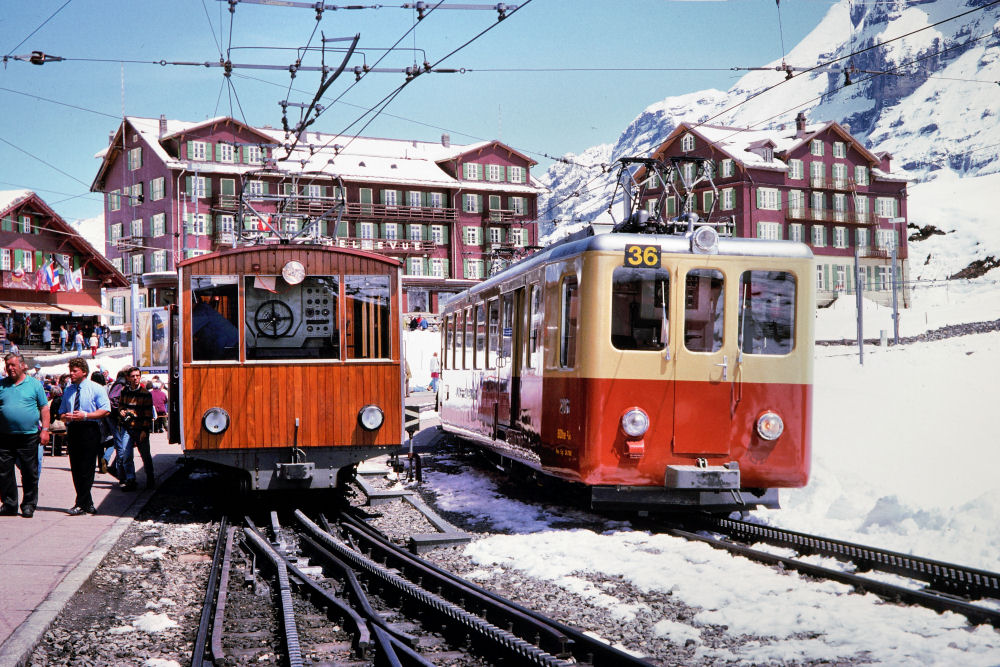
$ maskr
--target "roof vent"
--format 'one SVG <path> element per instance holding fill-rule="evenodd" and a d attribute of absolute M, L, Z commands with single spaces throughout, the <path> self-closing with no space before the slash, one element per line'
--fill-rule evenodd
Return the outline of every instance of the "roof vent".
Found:
<path fill-rule="evenodd" d="M 167 120 L 164 114 L 161 114 L 159 120 L 159 136 L 160 138 L 164 137 L 167 133 Z"/>
<path fill-rule="evenodd" d="M 391 169 L 397 169 L 397 164 L 393 163 L 392 165 L 391 163 Z"/>
<path fill-rule="evenodd" d="M 366 167 L 366 163 L 364 161 L 360 161 L 359 164 L 360 167 Z"/>
<path fill-rule="evenodd" d="M 443 147 L 450 147 L 450 135 L 447 133 L 443 133 L 441 136 L 441 143 Z"/>

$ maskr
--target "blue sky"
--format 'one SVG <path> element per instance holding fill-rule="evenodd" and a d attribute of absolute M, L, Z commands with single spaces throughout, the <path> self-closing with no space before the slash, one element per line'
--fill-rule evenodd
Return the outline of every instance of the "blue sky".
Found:
<path fill-rule="evenodd" d="M 320 80 L 317 73 L 299 72 L 290 91 L 288 70 L 234 69 L 229 88 L 220 67 L 162 66 L 155 62 L 216 62 L 228 47 L 232 63 L 287 66 L 317 27 L 314 39 L 362 35 L 352 64 L 373 63 L 414 24 L 415 14 L 398 1 L 378 9 L 326 11 L 318 25 L 314 10 L 239 3 L 231 16 L 228 3 L 215 0 L 89 0 L 4 0 L 0 21 L 0 48 L 8 57 L 40 51 L 67 59 L 38 66 L 8 59 L 0 73 L 0 189 L 33 189 L 68 221 L 97 216 L 102 210 L 102 196 L 88 191 L 99 162 L 92 156 L 104 147 L 122 114 L 196 120 L 230 114 L 255 125 L 281 126 L 280 100 L 310 102 Z M 713 87 L 727 90 L 741 74 L 728 68 L 764 65 L 777 59 L 805 36 L 829 9 L 833 0 L 782 0 L 780 20 L 774 0 L 534 0 L 441 64 L 466 73 L 422 75 L 406 87 L 363 133 L 369 136 L 437 140 L 447 130 L 456 144 L 497 137 L 540 161 L 539 170 L 551 163 L 541 154 L 560 155 L 612 140 L 646 106 L 666 97 Z M 497 21 L 495 11 L 436 10 L 421 22 L 378 67 L 403 68 L 426 59 L 434 63 Z M 404 81 L 402 73 L 372 73 L 350 89 L 354 76 L 344 74 L 323 97 L 325 104 L 344 93 L 311 128 L 326 132 L 359 132 L 355 119 Z M 315 51 L 305 56 L 303 65 L 319 65 Z M 331 53 L 326 64 L 338 64 L 342 55 Z M 290 121 L 298 120 L 297 110 L 289 108 Z"/>

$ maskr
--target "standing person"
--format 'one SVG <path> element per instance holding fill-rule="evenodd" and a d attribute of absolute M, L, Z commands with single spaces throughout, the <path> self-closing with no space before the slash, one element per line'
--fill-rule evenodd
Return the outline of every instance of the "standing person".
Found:
<path fill-rule="evenodd" d="M 73 516 L 97 513 L 91 494 L 95 473 L 95 461 L 101 438 L 100 419 L 111 412 L 107 394 L 103 387 L 87 379 L 89 368 L 87 362 L 80 356 L 69 361 L 69 367 L 71 382 L 64 394 L 60 408 L 63 420 L 67 425 L 68 432 L 67 439 L 70 463 L 76 497 L 75 505 L 67 512 Z"/>
<path fill-rule="evenodd" d="M 91 359 L 96 358 L 99 341 L 96 333 L 92 331 L 89 341 L 90 347 L 92 354 Z"/>
<path fill-rule="evenodd" d="M 133 457 L 134 448 L 139 448 L 146 476 L 146 487 L 151 488 L 155 483 L 155 478 L 148 440 L 152 424 L 153 404 L 151 395 L 141 383 L 141 370 L 134 366 L 126 369 L 127 385 L 122 391 L 118 403 L 117 415 L 116 444 L 117 467 L 122 490 L 131 491 L 136 489 L 136 476 Z"/>
<path fill-rule="evenodd" d="M 11 516 L 17 513 L 18 495 L 14 470 L 15 466 L 20 470 L 22 485 L 21 513 L 24 518 L 33 518 L 38 499 L 38 448 L 48 443 L 50 415 L 41 382 L 26 374 L 26 365 L 21 355 L 9 354 L 4 358 L 7 377 L 0 381 L 0 497 L 2 504 L 0 515 Z"/>
<path fill-rule="evenodd" d="M 45 320 L 44 327 L 42 333 L 42 341 L 46 349 L 51 349 L 52 335 L 51 324 L 49 320 Z"/>
<path fill-rule="evenodd" d="M 60 349 L 61 353 L 65 353 L 67 350 L 68 336 L 68 332 L 65 325 L 60 325 L 60 330 L 59 334 L 60 340 Z"/>
<path fill-rule="evenodd" d="M 431 381 L 430 388 L 432 392 L 437 392 L 441 367 L 437 352 L 434 352 L 430 361 Z"/>
<path fill-rule="evenodd" d="M 106 472 L 124 482 L 124 467 L 123 459 L 119 457 L 115 459 L 114 465 L 111 464 L 112 457 L 117 450 L 119 441 L 121 436 L 119 432 L 118 411 L 121 394 L 127 385 L 127 369 L 122 369 L 118 373 L 114 382 L 108 390 L 108 394 L 111 413 L 109 420 L 112 425 L 112 438 L 110 443 L 106 442 L 103 458 L 105 465 L 101 467 L 102 472 Z"/>
<path fill-rule="evenodd" d="M 76 334 L 74 340 L 73 351 L 80 353 L 84 352 L 83 351 L 84 342 L 84 335 L 82 329 L 76 331 Z"/>
<path fill-rule="evenodd" d="M 147 383 L 146 387 L 152 397 L 153 405 L 156 415 L 153 432 L 158 433 L 166 430 L 168 396 L 163 390 L 161 383 L 156 380 Z"/>

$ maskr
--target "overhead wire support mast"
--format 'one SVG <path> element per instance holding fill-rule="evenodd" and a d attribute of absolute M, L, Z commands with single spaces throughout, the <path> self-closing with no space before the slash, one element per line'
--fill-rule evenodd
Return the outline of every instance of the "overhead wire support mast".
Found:
<path fill-rule="evenodd" d="M 296 2 L 289 0 L 218 0 L 230 4 L 230 11 L 233 11 L 236 5 L 242 3 L 309 9 L 319 12 L 328 11 L 376 9 L 390 8 L 413 9 L 417 10 L 418 20 L 422 20 L 429 8 L 427 2 L 404 3 L 400 5 L 384 5 L 380 4 L 366 5 L 335 5 L 316 2 Z M 497 11 L 501 21 L 505 18 L 508 11 L 515 11 L 520 6 L 515 4 L 496 3 L 494 4 L 462 4 L 440 5 L 439 9 L 462 10 L 478 10 Z"/>

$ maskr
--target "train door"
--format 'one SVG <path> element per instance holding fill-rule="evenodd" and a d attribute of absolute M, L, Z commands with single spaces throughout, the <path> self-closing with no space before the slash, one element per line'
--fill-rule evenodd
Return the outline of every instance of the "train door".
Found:
<path fill-rule="evenodd" d="M 516 423 L 516 416 L 519 412 L 520 392 L 520 370 L 522 355 L 514 352 L 520 350 L 521 342 L 520 327 L 516 326 L 524 319 L 519 316 L 524 290 L 520 288 L 516 291 L 502 294 L 499 304 L 500 328 L 500 339 L 497 360 L 497 375 L 500 397 L 498 415 L 498 424 L 503 427 L 510 428 Z"/>
<path fill-rule="evenodd" d="M 681 316 L 680 339 L 676 345 L 675 366 L 674 440 L 673 449 L 675 454 L 716 455 L 729 454 L 729 436 L 732 422 L 731 407 L 732 375 L 735 369 L 736 353 L 735 341 L 727 340 L 725 334 L 725 307 L 727 291 L 738 287 L 729 285 L 723 272 L 716 268 L 704 268 L 693 262 L 681 262 L 678 268 L 679 307 Z"/>

